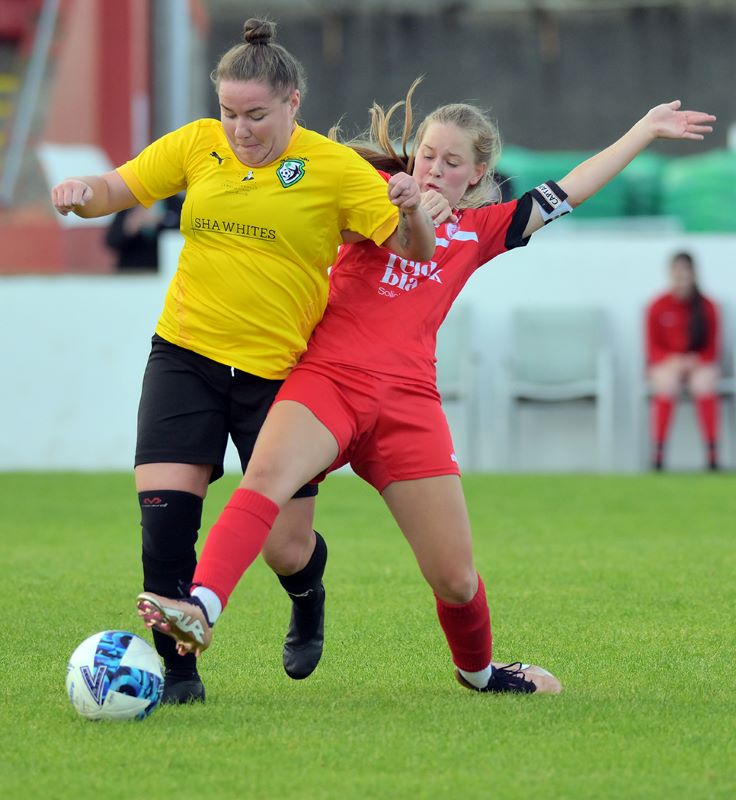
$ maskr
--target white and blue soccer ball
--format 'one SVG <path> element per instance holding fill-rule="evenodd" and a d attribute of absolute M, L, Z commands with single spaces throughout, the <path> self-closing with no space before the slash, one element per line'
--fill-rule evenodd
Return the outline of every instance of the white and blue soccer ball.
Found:
<path fill-rule="evenodd" d="M 143 639 L 129 632 L 116 630 L 97 633 L 83 641 L 72 654 L 67 666 L 66 687 L 72 705 L 79 714 L 91 720 L 119 720 L 142 719 L 151 714 L 160 703 L 164 681 L 159 657 L 155 650 Z"/>

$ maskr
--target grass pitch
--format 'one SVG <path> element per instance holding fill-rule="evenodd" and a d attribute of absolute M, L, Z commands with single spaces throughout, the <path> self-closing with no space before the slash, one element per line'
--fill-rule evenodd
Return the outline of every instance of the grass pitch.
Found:
<path fill-rule="evenodd" d="M 736 798 L 734 656 L 736 652 L 736 486 L 731 476 L 470 476 L 464 481 L 475 532 L 477 562 L 487 584 L 494 625 L 495 658 L 538 662 L 559 675 L 566 689 L 560 697 L 472 695 L 455 684 L 448 652 L 435 617 L 432 594 L 422 581 L 410 552 L 377 495 L 354 477 L 334 476 L 322 487 L 317 524 L 329 543 L 327 644 L 322 663 L 310 680 L 293 682 L 281 671 L 280 648 L 288 617 L 288 602 L 260 560 L 238 588 L 201 663 L 209 700 L 203 707 L 161 708 L 142 723 L 90 723 L 75 715 L 64 693 L 65 661 L 80 641 L 100 629 L 119 628 L 143 633 L 133 605 L 140 584 L 138 509 L 130 475 L 4 475 L 0 475 L 5 614 L 0 651 L 0 790 L 4 798 L 164 798 L 173 796 L 223 798 L 504 798 Z M 231 475 L 212 488 L 205 515 L 206 531 L 236 483 Z"/>

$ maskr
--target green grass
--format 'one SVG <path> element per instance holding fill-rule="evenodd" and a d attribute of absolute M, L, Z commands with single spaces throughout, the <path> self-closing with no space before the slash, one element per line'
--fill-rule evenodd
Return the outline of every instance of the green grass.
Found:
<path fill-rule="evenodd" d="M 138 510 L 130 476 L 0 474 L 5 601 L 0 657 L 0 795 L 9 798 L 241 798 L 513 798 L 736 798 L 736 735 L 734 677 L 736 645 L 736 486 L 731 476 L 471 476 L 464 481 L 474 526 L 478 567 L 486 580 L 494 623 L 495 657 L 539 662 L 559 675 L 566 688 L 560 697 L 472 695 L 454 684 L 449 656 L 435 619 L 432 595 L 419 576 L 409 550 L 375 493 L 353 477 L 335 476 L 324 485 L 318 506 L 318 527 L 329 541 L 327 646 L 321 666 L 307 682 L 292 682 L 281 672 L 280 645 L 289 613 L 285 597 L 260 560 L 242 583 L 217 628 L 214 646 L 200 662 L 209 697 L 205 707 L 161 708 L 142 723 L 90 723 L 75 715 L 64 693 L 65 660 L 80 641 L 100 629 L 121 628 L 141 632 L 132 601 L 140 584 Z M 208 526 L 235 484 L 232 475 L 214 486 L 205 511 Z"/>

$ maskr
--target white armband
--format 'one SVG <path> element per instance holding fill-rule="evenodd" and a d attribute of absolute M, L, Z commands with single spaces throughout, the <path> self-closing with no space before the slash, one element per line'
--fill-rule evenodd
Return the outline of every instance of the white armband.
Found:
<path fill-rule="evenodd" d="M 549 180 L 530 191 L 531 196 L 538 204 L 543 221 L 545 225 L 551 221 L 565 214 L 572 212 L 573 208 L 567 201 L 568 195 L 554 181 Z"/>

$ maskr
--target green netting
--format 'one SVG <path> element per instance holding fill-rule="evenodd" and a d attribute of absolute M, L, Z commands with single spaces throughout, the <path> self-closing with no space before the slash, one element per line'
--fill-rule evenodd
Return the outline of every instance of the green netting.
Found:
<path fill-rule="evenodd" d="M 589 157 L 592 153 L 576 151 L 534 151 L 512 146 L 505 146 L 497 170 L 510 178 L 514 196 L 519 196 L 531 188 L 549 179 L 558 180 L 562 178 L 582 161 Z M 575 211 L 575 219 L 588 218 L 618 217 L 628 214 L 626 181 L 619 175 L 598 193 Z"/>
<path fill-rule="evenodd" d="M 596 195 L 576 210 L 575 219 L 585 219 L 628 216 L 666 215 L 678 218 L 686 231 L 736 231 L 736 154 L 728 151 L 712 151 L 702 155 L 672 158 L 648 151 L 641 154 L 618 176 Z M 498 166 L 498 171 L 510 178 L 513 196 L 517 196 L 548 179 L 559 180 L 593 153 L 582 151 L 534 151 L 506 145 Z"/>
<path fill-rule="evenodd" d="M 736 153 L 721 150 L 671 161 L 665 168 L 662 180 L 662 212 L 679 217 L 685 230 L 692 231 L 736 232 Z"/>
<path fill-rule="evenodd" d="M 668 157 L 649 151 L 645 151 L 636 157 L 621 174 L 626 187 L 627 203 L 627 214 L 635 216 L 653 216 L 661 213 L 662 179 L 664 171 L 669 161 Z"/>

